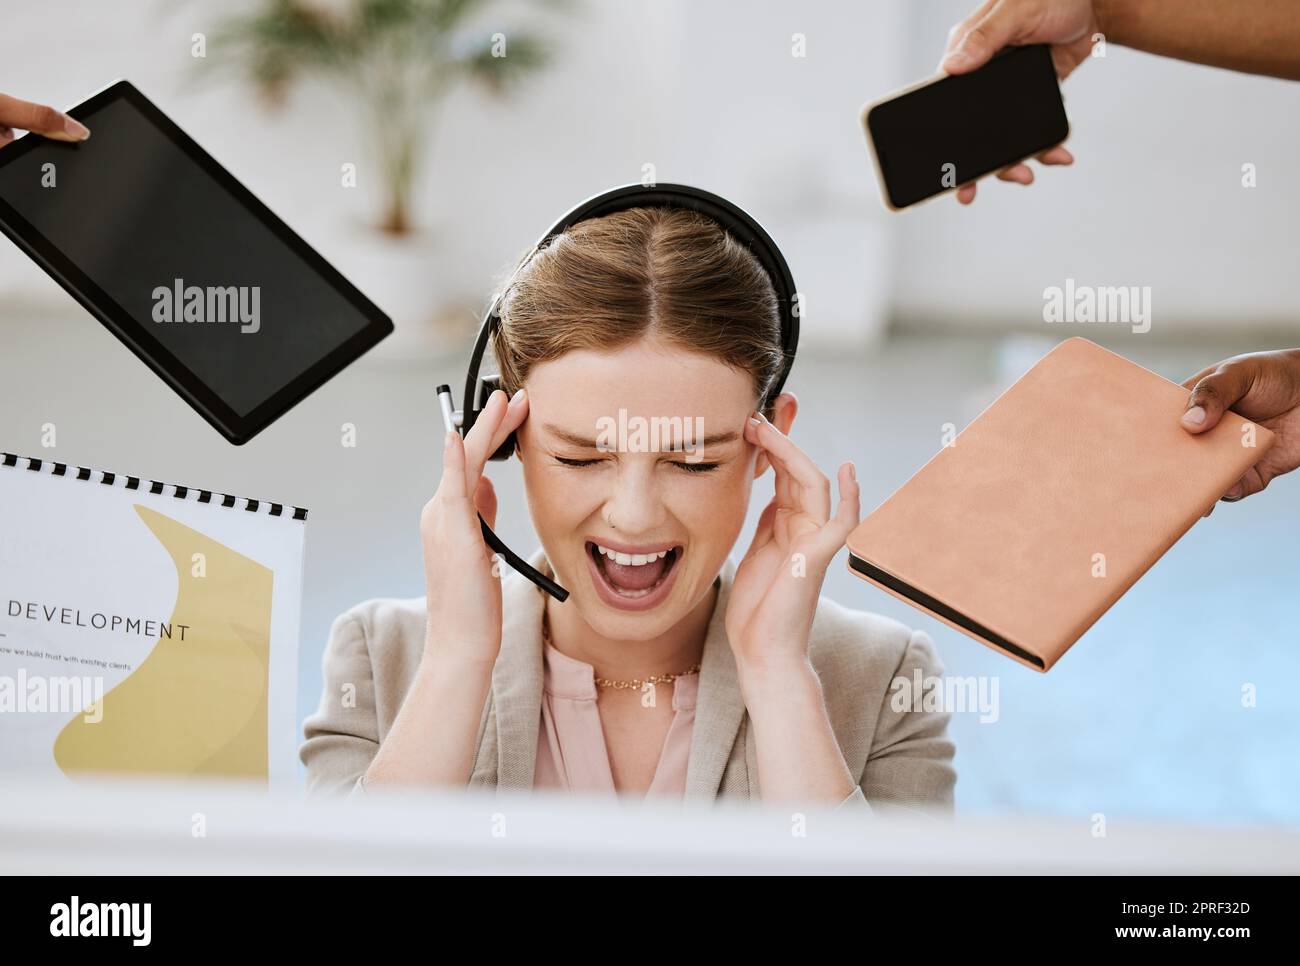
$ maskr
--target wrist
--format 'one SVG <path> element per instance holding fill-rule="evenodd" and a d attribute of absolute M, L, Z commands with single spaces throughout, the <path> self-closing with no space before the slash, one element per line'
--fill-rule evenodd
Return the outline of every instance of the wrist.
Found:
<path fill-rule="evenodd" d="M 496 653 L 482 646 L 466 644 L 449 646 L 447 641 L 427 641 L 420 661 L 420 671 L 441 674 L 464 675 L 485 675 L 490 677 L 496 661 Z"/>
<path fill-rule="evenodd" d="M 1123 44 L 1123 39 L 1115 32 L 1123 27 L 1117 22 L 1119 13 L 1125 5 L 1123 0 L 1093 0 L 1092 9 L 1097 31 L 1102 34 L 1107 43 Z"/>
<path fill-rule="evenodd" d="M 758 705 L 770 700 L 772 696 L 789 696 L 798 694 L 805 690 L 815 690 L 820 693 L 820 680 L 807 654 L 798 656 L 738 664 L 738 676 L 742 693 L 748 706 L 751 699 Z"/>

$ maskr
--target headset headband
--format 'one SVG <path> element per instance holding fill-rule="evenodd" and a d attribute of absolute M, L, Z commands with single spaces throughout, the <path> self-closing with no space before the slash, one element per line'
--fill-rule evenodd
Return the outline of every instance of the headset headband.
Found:
<path fill-rule="evenodd" d="M 732 203 L 712 193 L 691 186 L 679 184 L 644 185 L 637 183 L 616 187 L 585 200 L 562 217 L 536 243 L 491 304 L 481 324 L 470 359 L 461 407 L 454 420 L 463 436 L 468 433 L 492 392 L 499 386 L 499 376 L 478 376 L 486 349 L 500 320 L 499 308 L 519 272 L 551 239 L 582 221 L 638 207 L 666 207 L 693 210 L 714 220 L 755 255 L 771 280 L 776 295 L 782 330 L 783 365 L 763 402 L 769 403 L 780 393 L 792 367 L 798 343 L 800 304 L 788 264 L 774 241 L 753 217 Z M 530 566 L 503 543 L 480 516 L 484 539 L 510 566 L 563 603 L 569 592 Z M 491 456 L 492 460 L 507 459 L 515 450 L 514 433 Z"/>

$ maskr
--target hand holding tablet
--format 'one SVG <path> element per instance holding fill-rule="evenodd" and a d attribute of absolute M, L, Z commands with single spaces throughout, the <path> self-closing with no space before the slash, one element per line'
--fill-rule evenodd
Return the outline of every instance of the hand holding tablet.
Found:
<path fill-rule="evenodd" d="M 33 132 L 56 140 L 73 141 L 85 140 L 89 135 L 89 130 L 75 119 L 51 107 L 22 100 L 0 93 L 0 148 L 14 140 L 13 129 Z"/>
<path fill-rule="evenodd" d="M 95 138 L 74 143 L 32 135 L 0 149 L 0 228 L 226 438 L 241 445 L 391 332 L 390 319 L 134 87 L 122 80 L 68 112 L 95 131 Z"/>

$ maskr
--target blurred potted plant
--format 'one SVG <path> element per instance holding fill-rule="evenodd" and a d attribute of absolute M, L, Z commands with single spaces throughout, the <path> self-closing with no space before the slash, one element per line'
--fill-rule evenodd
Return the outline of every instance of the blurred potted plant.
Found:
<path fill-rule="evenodd" d="M 442 99 L 460 84 L 476 85 L 494 95 L 502 95 L 550 61 L 547 46 L 539 36 L 523 28 L 507 32 L 482 28 L 482 17 L 498 3 L 494 0 L 262 0 L 246 12 L 230 15 L 212 31 L 206 63 L 242 74 L 270 107 L 282 106 L 293 83 L 311 76 L 332 84 L 352 106 L 369 135 L 379 208 L 370 221 L 377 232 L 349 232 L 337 251 L 339 267 L 395 319 L 396 333 L 379 346 L 378 354 L 396 359 L 442 350 L 437 299 L 442 299 L 442 322 L 458 311 L 445 303 L 456 298 L 457 273 L 421 226 L 414 197 L 430 151 L 432 120 Z M 545 0 L 548 8 L 568 8 L 569 0 Z"/>
<path fill-rule="evenodd" d="M 240 68 L 270 106 L 282 105 L 290 86 L 301 76 L 314 75 L 333 82 L 358 108 L 364 124 L 371 125 L 382 184 L 382 210 L 375 227 L 395 237 L 413 231 L 412 193 L 428 150 L 431 131 L 425 121 L 432 117 L 440 100 L 459 83 L 474 83 L 499 96 L 549 61 L 546 45 L 537 35 L 526 31 L 468 33 L 468 23 L 496 4 L 494 0 L 266 0 L 250 12 L 228 17 L 213 34 L 211 63 Z M 548 6 L 567 7 L 563 0 L 549 0 Z"/>

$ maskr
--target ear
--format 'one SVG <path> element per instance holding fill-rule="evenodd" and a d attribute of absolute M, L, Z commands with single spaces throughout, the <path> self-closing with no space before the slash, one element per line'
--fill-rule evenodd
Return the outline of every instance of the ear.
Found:
<path fill-rule="evenodd" d="M 782 392 L 774 401 L 771 422 L 783 434 L 788 435 L 795 419 L 798 409 L 798 399 L 792 392 Z M 771 464 L 765 452 L 760 449 L 757 455 L 754 471 L 754 479 L 762 475 Z"/>

